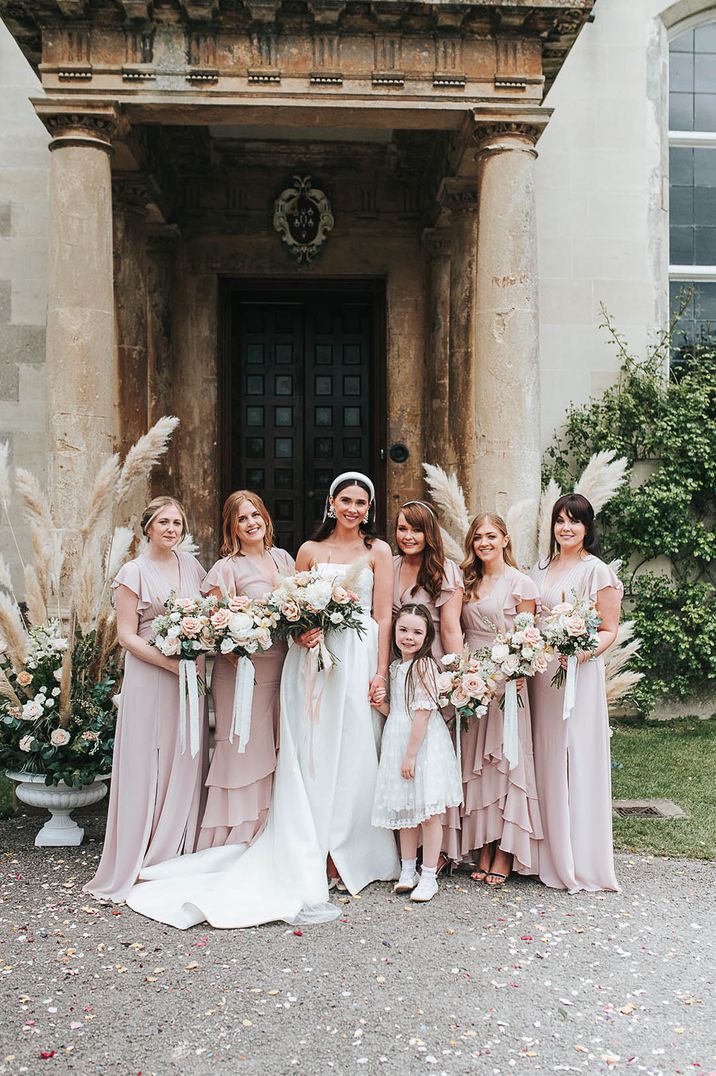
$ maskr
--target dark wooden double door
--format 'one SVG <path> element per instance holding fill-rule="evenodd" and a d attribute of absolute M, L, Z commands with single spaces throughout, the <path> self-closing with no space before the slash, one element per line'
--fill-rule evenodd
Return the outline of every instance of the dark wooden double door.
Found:
<path fill-rule="evenodd" d="M 322 517 L 326 493 L 333 476 L 345 470 L 362 470 L 379 480 L 382 408 L 382 378 L 378 360 L 378 288 L 349 286 L 300 290 L 251 288 L 234 282 L 227 295 L 228 330 L 223 413 L 224 494 L 235 488 L 251 488 L 263 497 L 274 519 L 278 544 L 294 553 Z"/>

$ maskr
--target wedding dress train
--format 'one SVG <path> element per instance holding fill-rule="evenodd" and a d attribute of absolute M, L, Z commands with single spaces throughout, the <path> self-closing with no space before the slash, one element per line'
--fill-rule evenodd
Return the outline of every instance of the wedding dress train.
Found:
<path fill-rule="evenodd" d="M 377 625 L 371 616 L 373 572 L 366 566 L 358 577 L 357 589 L 363 609 L 364 638 L 352 629 L 328 636 L 328 642 L 339 663 L 329 672 L 318 675 L 319 721 L 313 724 L 306 710 L 306 671 L 309 658 L 304 648 L 292 647 L 285 661 L 281 684 L 280 748 L 267 826 L 254 844 L 213 848 L 146 868 L 127 897 L 128 905 L 145 916 L 184 929 L 206 920 L 215 927 L 246 927 L 282 919 L 291 924 L 331 921 L 340 910 L 329 902 L 325 862 L 329 853 L 350 893 L 356 893 L 373 880 L 392 880 L 399 875 L 399 862 L 393 833 L 371 826 L 371 813 L 378 763 L 373 712 L 367 700 L 368 685 L 377 665 Z M 318 568 L 325 577 L 338 582 L 351 566 L 323 564 Z"/>

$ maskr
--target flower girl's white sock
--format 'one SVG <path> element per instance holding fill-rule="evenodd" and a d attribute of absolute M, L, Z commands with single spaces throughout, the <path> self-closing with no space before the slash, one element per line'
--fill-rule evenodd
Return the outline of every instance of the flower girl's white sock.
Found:
<path fill-rule="evenodd" d="M 429 881 L 436 880 L 437 872 L 437 867 L 430 868 L 423 865 L 421 869 L 421 877 L 425 877 Z"/>
<path fill-rule="evenodd" d="M 416 869 L 417 859 L 413 858 L 414 859 L 401 859 L 401 873 L 408 874 L 415 873 Z"/>

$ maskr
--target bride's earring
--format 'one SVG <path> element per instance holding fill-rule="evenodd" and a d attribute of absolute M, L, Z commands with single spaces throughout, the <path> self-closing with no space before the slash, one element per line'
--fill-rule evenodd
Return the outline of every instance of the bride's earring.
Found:
<path fill-rule="evenodd" d="M 334 505 L 330 504 L 327 511 L 327 517 L 335 520 L 336 516 Z"/>
<path fill-rule="evenodd" d="M 368 512 L 363 518 L 362 523 L 366 525 L 369 521 L 370 513 Z"/>

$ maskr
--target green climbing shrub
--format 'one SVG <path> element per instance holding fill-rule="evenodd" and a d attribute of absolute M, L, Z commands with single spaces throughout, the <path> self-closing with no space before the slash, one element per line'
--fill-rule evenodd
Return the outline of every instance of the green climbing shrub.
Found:
<path fill-rule="evenodd" d="M 643 644 L 635 663 L 646 675 L 631 696 L 641 711 L 648 714 L 659 697 L 688 698 L 716 681 L 716 416 L 716 348 L 713 338 L 704 337 L 692 348 L 674 349 L 672 332 L 665 333 L 642 359 L 632 354 L 604 310 L 604 325 L 622 363 L 617 381 L 600 396 L 579 407 L 571 407 L 545 456 L 544 479 L 554 477 L 563 489 L 571 489 L 593 452 L 612 448 L 630 462 L 629 484 L 599 513 L 600 531 L 607 558 L 621 558 L 626 604 Z"/>

